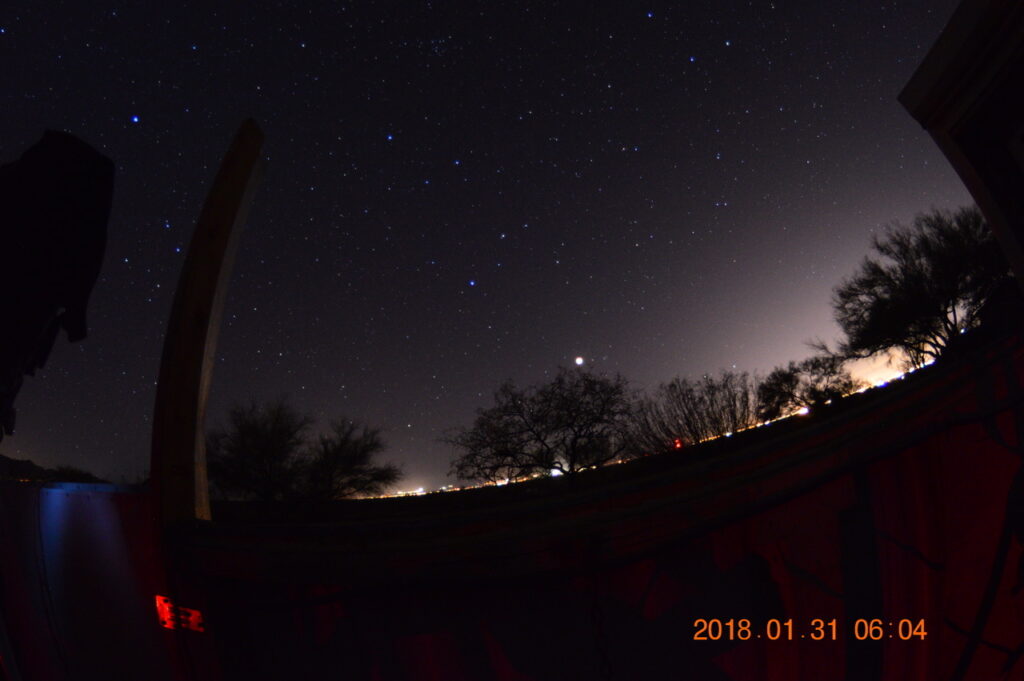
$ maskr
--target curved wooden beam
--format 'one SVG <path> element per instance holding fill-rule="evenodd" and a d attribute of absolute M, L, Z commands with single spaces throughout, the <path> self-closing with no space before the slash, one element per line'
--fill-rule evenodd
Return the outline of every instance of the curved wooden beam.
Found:
<path fill-rule="evenodd" d="M 195 520 L 211 520 L 205 456 L 205 411 L 227 283 L 232 266 L 240 228 L 244 223 L 261 173 L 260 154 L 264 135 L 252 118 L 243 122 L 222 162 L 202 209 L 190 244 L 175 295 L 165 338 L 155 401 L 150 475 L 157 513 L 164 526 Z"/>

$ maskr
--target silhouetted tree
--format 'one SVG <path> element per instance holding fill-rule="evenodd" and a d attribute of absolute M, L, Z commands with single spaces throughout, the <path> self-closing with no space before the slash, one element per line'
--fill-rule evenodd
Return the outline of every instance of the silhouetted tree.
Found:
<path fill-rule="evenodd" d="M 858 272 L 835 289 L 833 303 L 836 319 L 846 337 L 836 353 L 847 358 L 871 356 L 891 349 L 902 350 L 911 366 L 919 366 L 939 356 L 956 336 L 977 324 L 979 311 L 989 295 L 1008 274 L 1008 266 L 980 211 L 974 207 L 965 207 L 954 212 L 938 211 L 918 215 L 909 227 L 896 224 L 871 242 L 878 258 L 865 258 Z"/>
<path fill-rule="evenodd" d="M 655 453 L 685 444 L 692 444 L 749 427 L 757 423 L 757 395 L 755 385 L 748 373 L 724 371 L 717 377 L 706 375 L 699 379 L 677 378 L 659 387 L 654 397 L 642 400 L 634 421 L 632 445 L 638 452 Z"/>
<path fill-rule="evenodd" d="M 222 431 L 212 431 L 207 438 L 207 458 L 209 477 L 215 492 L 225 498 L 239 500 L 276 501 L 293 496 L 300 473 L 297 459 L 304 444 L 305 434 L 312 422 L 309 417 L 299 414 L 282 399 L 273 402 L 232 407 L 229 411 L 227 428 Z"/>
<path fill-rule="evenodd" d="M 557 471 L 563 474 L 571 474 L 615 460 L 625 454 L 633 404 L 627 381 L 621 376 L 605 377 L 586 370 L 561 368 L 550 383 L 521 390 L 508 380 L 494 394 L 495 407 L 478 410 L 473 426 L 452 431 L 443 440 L 463 452 L 452 463 L 450 474 L 462 479 L 498 482 Z"/>
<path fill-rule="evenodd" d="M 758 418 L 764 421 L 775 419 L 799 409 L 803 404 L 799 396 L 801 385 L 801 372 L 797 363 L 792 361 L 786 366 L 779 366 L 772 370 L 757 386 L 758 404 Z"/>
<path fill-rule="evenodd" d="M 301 497 L 313 500 L 331 500 L 357 496 L 369 496 L 378 495 L 397 482 L 403 474 L 395 464 L 374 464 L 374 457 L 386 448 L 379 429 L 375 429 L 349 421 L 338 421 L 333 424 L 331 435 L 321 435 L 307 451 L 307 458 L 303 461 L 300 488 Z"/>
<path fill-rule="evenodd" d="M 207 439 L 208 468 L 212 489 L 220 497 L 236 500 L 277 501 L 288 499 L 323 501 L 352 496 L 378 494 L 402 477 L 395 465 L 374 463 L 374 459 L 385 447 L 378 430 L 342 419 L 334 423 L 330 434 L 318 436 L 312 444 L 305 440 L 313 419 L 299 413 L 282 400 L 229 409 L 227 429 L 211 432 Z"/>
<path fill-rule="evenodd" d="M 757 385 L 758 416 L 759 420 L 772 420 L 796 411 L 803 407 L 812 408 L 851 393 L 863 386 L 862 382 L 854 379 L 845 368 L 842 358 L 832 355 L 818 355 L 799 362 L 791 362 L 786 366 L 777 367 Z"/>
<path fill-rule="evenodd" d="M 807 406 L 819 405 L 829 401 L 841 398 L 866 386 L 863 381 L 853 378 L 849 371 L 845 369 L 845 361 L 841 358 L 828 355 L 817 355 L 804 360 L 800 365 L 802 377 L 802 398 Z"/>

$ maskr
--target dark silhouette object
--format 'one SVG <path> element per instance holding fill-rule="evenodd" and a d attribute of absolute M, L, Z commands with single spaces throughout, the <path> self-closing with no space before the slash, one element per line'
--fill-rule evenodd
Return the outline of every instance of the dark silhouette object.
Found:
<path fill-rule="evenodd" d="M 940 211 L 918 215 L 911 226 L 893 225 L 871 245 L 881 258 L 866 258 L 857 273 L 836 288 L 832 297 L 836 319 L 846 337 L 837 353 L 844 358 L 867 357 L 892 349 L 902 350 L 910 367 L 916 367 L 936 358 L 963 332 L 977 325 L 979 312 L 988 297 L 1008 274 L 1009 266 L 979 210 L 974 207 L 965 207 L 954 212 Z"/>
<path fill-rule="evenodd" d="M 472 427 L 454 430 L 442 440 L 464 451 L 452 463 L 450 474 L 462 479 L 495 482 L 519 479 L 533 475 L 571 474 L 612 461 L 626 455 L 629 442 L 629 429 L 634 409 L 627 382 L 622 376 L 604 377 L 584 370 L 560 368 L 555 378 L 550 383 L 520 390 L 509 380 L 496 391 L 494 407 L 479 410 Z"/>
<path fill-rule="evenodd" d="M 31 375 L 45 364 L 60 329 L 64 329 L 71 343 L 83 339 L 87 334 L 86 310 L 90 294 L 101 269 L 113 191 L 114 162 L 71 134 L 50 130 L 18 160 L 0 167 L 0 314 L 4 322 L 0 328 L 0 438 L 13 432 L 15 417 L 14 402 L 25 374 Z"/>
<path fill-rule="evenodd" d="M 103 483 L 107 481 L 85 470 L 70 466 L 59 466 L 53 469 L 44 468 L 27 459 L 13 459 L 0 454 L 0 480 L 38 481 L 45 482 Z"/>
<path fill-rule="evenodd" d="M 10 458 L 0 454 L 0 479 L 29 480 L 40 480 L 45 479 L 50 471 L 42 467 L 27 459 L 18 459 Z"/>
<path fill-rule="evenodd" d="M 341 419 L 334 423 L 330 434 L 319 436 L 315 442 L 307 444 L 306 436 L 313 422 L 311 418 L 298 412 L 283 400 L 231 408 L 227 428 L 222 431 L 212 431 L 207 439 L 208 471 L 216 496 L 230 500 L 268 502 L 295 500 L 322 502 L 349 497 L 378 495 L 401 478 L 401 471 L 395 465 L 375 463 L 374 459 L 385 447 L 379 430 Z"/>
<path fill-rule="evenodd" d="M 150 463 L 153 490 L 161 522 L 167 526 L 199 520 L 211 520 L 205 449 L 205 413 L 217 341 L 229 277 L 240 232 L 245 222 L 262 174 L 262 132 L 253 119 L 246 119 L 239 128 L 222 162 L 201 210 L 176 289 L 163 347 L 154 408 Z"/>
<path fill-rule="evenodd" d="M 777 367 L 757 386 L 758 418 L 763 421 L 772 420 L 796 411 L 802 407 L 812 408 L 847 395 L 863 387 L 864 383 L 853 379 L 845 369 L 841 358 L 831 355 L 818 355 L 799 362 L 791 362 L 786 366 Z"/>
<path fill-rule="evenodd" d="M 52 470 L 45 479 L 49 482 L 93 483 L 106 483 L 107 481 L 86 470 L 71 466 L 62 465 Z"/>
<path fill-rule="evenodd" d="M 779 366 L 772 370 L 764 380 L 757 385 L 758 403 L 758 417 L 764 421 L 772 420 L 797 410 L 800 406 L 804 406 L 799 396 L 801 384 L 801 374 L 799 365 L 792 361 L 786 366 Z"/>
<path fill-rule="evenodd" d="M 746 372 L 723 371 L 718 377 L 706 375 L 699 379 L 677 378 L 659 387 L 654 397 L 643 400 L 637 411 L 634 424 L 632 445 L 639 453 L 656 454 L 686 444 L 692 444 L 745 429 L 757 423 L 757 392 L 754 382 Z"/>
<path fill-rule="evenodd" d="M 331 435 L 320 435 L 309 449 L 306 458 L 302 463 L 299 490 L 301 497 L 314 501 L 328 501 L 357 496 L 378 496 L 402 477 L 401 469 L 393 464 L 375 464 L 373 458 L 387 447 L 381 437 L 381 430 L 348 421 L 341 420 L 333 424 Z"/>
<path fill-rule="evenodd" d="M 300 414 L 282 400 L 265 404 L 252 404 L 246 407 L 237 406 L 230 409 L 227 428 L 222 431 L 212 431 L 207 438 L 208 467 L 210 479 L 218 496 L 229 499 L 267 501 L 279 501 L 292 496 L 300 474 L 297 461 L 298 454 L 303 446 L 305 434 L 312 422 L 309 418 Z"/>
<path fill-rule="evenodd" d="M 962 343 L 968 339 L 979 343 L 1020 331 L 1024 322 L 1024 295 L 1015 277 L 1007 277 L 989 295 L 978 314 L 979 325 L 975 332 L 957 340 Z"/>

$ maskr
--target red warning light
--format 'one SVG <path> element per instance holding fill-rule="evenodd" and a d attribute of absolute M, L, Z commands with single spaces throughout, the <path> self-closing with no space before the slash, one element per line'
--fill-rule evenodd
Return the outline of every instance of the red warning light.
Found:
<path fill-rule="evenodd" d="M 200 610 L 175 605 L 167 596 L 155 595 L 158 618 L 161 626 L 170 629 L 187 629 L 201 632 L 205 631 L 203 617 Z"/>
<path fill-rule="evenodd" d="M 673 442 L 673 445 L 675 449 L 679 449 L 683 448 L 683 444 L 681 439 L 679 438 L 675 438 Z"/>

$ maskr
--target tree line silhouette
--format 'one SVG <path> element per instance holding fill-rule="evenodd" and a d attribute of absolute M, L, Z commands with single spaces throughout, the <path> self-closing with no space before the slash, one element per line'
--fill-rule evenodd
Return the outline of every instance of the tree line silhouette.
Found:
<path fill-rule="evenodd" d="M 207 438 L 207 461 L 212 497 L 226 500 L 270 502 L 299 500 L 321 502 L 355 496 L 379 495 L 401 478 L 401 471 L 396 465 L 376 463 L 375 458 L 385 447 L 380 430 L 347 419 L 339 419 L 332 423 L 329 432 L 311 436 L 312 418 L 296 411 L 283 397 L 274 401 L 230 408 L 226 428 L 211 431 Z"/>
<path fill-rule="evenodd" d="M 632 389 L 623 375 L 602 375 L 584 368 L 560 368 L 549 382 L 521 388 L 508 380 L 495 390 L 492 407 L 479 408 L 471 425 L 449 429 L 441 440 L 454 448 L 450 474 L 462 480 L 497 483 L 551 475 L 572 475 L 608 463 L 683 448 L 829 403 L 865 387 L 847 369 L 849 361 L 889 353 L 906 368 L 921 367 L 955 346 L 961 335 L 978 325 L 987 305 L 1012 281 L 1008 265 L 977 207 L 954 210 L 918 214 L 910 225 L 893 224 L 872 240 L 873 255 L 866 256 L 855 273 L 834 288 L 832 306 L 843 336 L 835 350 L 820 342 L 810 343 L 816 354 L 775 368 L 764 378 L 736 370 L 693 378 L 675 377 L 646 395 Z M 231 499 L 280 500 L 300 497 L 322 500 L 379 494 L 402 477 L 396 465 L 375 463 L 375 458 L 385 447 L 379 430 L 340 419 L 329 434 L 306 440 L 311 420 L 279 401 L 230 410 L 227 429 L 211 433 L 208 443 L 210 477 L 215 495 Z"/>

